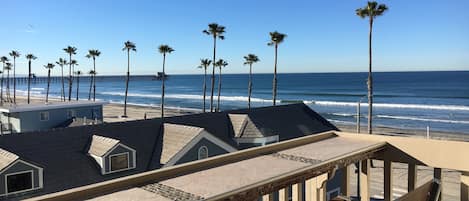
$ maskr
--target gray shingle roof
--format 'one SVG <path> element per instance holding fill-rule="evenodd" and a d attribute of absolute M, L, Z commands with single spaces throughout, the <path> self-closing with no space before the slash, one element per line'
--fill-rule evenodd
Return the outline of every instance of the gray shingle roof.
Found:
<path fill-rule="evenodd" d="M 119 140 L 113 139 L 112 138 L 95 135 L 93 135 L 92 138 L 90 147 L 88 151 L 88 153 L 96 156 L 103 156 L 120 142 Z"/>
<path fill-rule="evenodd" d="M 244 138 L 257 138 L 266 137 L 266 136 L 250 118 L 248 114 L 228 114 L 232 124 L 234 132 L 234 137 L 239 138 L 243 137 Z"/>
<path fill-rule="evenodd" d="M 204 130 L 203 128 L 176 124 L 164 123 L 163 140 L 162 151 L 160 161 L 161 164 L 165 164 L 169 161 L 191 141 Z"/>
<path fill-rule="evenodd" d="M 19 158 L 17 155 L 0 148 L 0 171 L 7 167 Z"/>
<path fill-rule="evenodd" d="M 31 194 L 26 194 L 18 199 L 55 192 L 108 180 L 160 168 L 162 164 L 160 163 L 163 149 L 162 123 L 160 119 L 143 120 L 100 124 L 65 128 L 0 136 L 0 148 L 7 150 L 25 160 L 37 164 L 44 169 L 44 188 Z M 251 120 L 264 135 L 279 135 L 280 141 L 330 130 L 338 130 L 333 125 L 303 104 L 293 104 L 273 107 L 268 107 L 228 111 L 224 112 L 196 114 L 165 118 L 165 123 L 180 124 L 203 128 L 212 135 L 234 147 L 238 147 L 233 139 L 235 135 L 228 114 L 248 114 Z M 117 140 L 126 145 L 135 149 L 137 154 L 136 161 L 136 169 L 106 175 L 102 175 L 97 164 L 88 154 L 94 134 Z"/>

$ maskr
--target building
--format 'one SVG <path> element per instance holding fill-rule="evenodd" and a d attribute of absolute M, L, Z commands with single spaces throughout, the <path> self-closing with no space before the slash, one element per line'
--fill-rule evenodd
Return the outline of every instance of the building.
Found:
<path fill-rule="evenodd" d="M 102 123 L 103 117 L 103 105 L 108 102 L 98 101 L 94 102 L 90 101 L 73 101 L 71 102 L 55 102 L 44 104 L 5 105 L 0 107 L 0 121 L 2 134 L 9 133 L 22 133 L 40 130 L 44 130 L 61 127 L 65 127 L 71 124 L 74 119 L 87 119 Z"/>
<path fill-rule="evenodd" d="M 318 134 L 245 150 L 199 161 L 133 175 L 118 179 L 30 199 L 30 201 L 46 200 L 50 201 L 73 200 L 87 200 L 96 201 L 111 200 L 115 201 L 126 200 L 155 201 L 188 200 L 198 200 L 215 201 L 220 200 L 253 201 L 270 201 L 274 200 L 285 201 L 304 201 L 351 200 L 352 168 L 358 163 L 358 179 L 355 184 L 360 187 L 358 201 L 369 201 L 374 194 L 370 194 L 370 188 L 381 188 L 385 198 L 370 200 L 427 201 L 441 200 L 443 179 L 442 168 L 460 172 L 460 200 L 469 201 L 469 162 L 466 158 L 469 151 L 469 142 L 450 141 L 405 137 L 346 133 L 333 131 Z M 407 191 L 403 196 L 395 197 L 393 187 L 394 179 L 393 166 L 398 163 L 406 164 L 407 178 L 396 178 L 407 182 Z M 417 170 L 420 165 L 433 168 L 433 178 L 417 182 Z M 370 170 L 370 160 L 383 161 L 384 165 L 381 175 L 373 175 Z M 325 184 L 334 178 L 341 180 L 340 187 L 331 189 Z M 376 176 L 383 178 L 383 186 L 370 186 Z M 278 198 L 274 199 L 276 193 Z"/>
<path fill-rule="evenodd" d="M 237 110 L 213 113 L 203 113 L 165 118 L 164 124 L 159 118 L 155 119 L 88 125 L 0 136 L 0 148 L 38 167 L 43 171 L 42 186 L 25 190 L 2 193 L 0 197 L 11 199 L 22 199 L 47 194 L 145 172 L 229 153 L 248 147 L 257 146 L 337 129 L 331 124 L 304 104 L 294 104 L 271 107 Z M 233 119 L 233 115 L 241 115 L 240 118 Z M 8 184 L 3 184 L 0 188 L 8 188 Z M 5 165 L 5 170 L 12 166 Z M 8 163 L 9 159 L 4 159 Z"/>

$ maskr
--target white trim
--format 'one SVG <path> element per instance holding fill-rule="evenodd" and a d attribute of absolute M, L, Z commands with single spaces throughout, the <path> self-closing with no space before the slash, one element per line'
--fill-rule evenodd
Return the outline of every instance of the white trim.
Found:
<path fill-rule="evenodd" d="M 81 107 L 98 106 L 102 106 L 108 104 L 108 102 L 106 101 L 72 101 L 70 102 L 58 102 L 45 104 L 41 104 L 19 105 L 15 105 L 8 107 L 0 107 L 0 112 L 9 113 L 21 112 L 32 111 L 40 111 L 56 109 L 74 108 Z"/>
<path fill-rule="evenodd" d="M 173 165 L 178 161 L 191 149 L 203 138 L 204 138 L 213 143 L 217 145 L 223 149 L 229 152 L 233 152 L 238 150 L 225 142 L 219 139 L 208 132 L 204 129 L 195 137 L 188 143 L 163 166 L 164 167 L 172 166 Z"/>
<path fill-rule="evenodd" d="M 122 152 L 124 153 L 120 153 L 109 155 L 108 162 L 109 160 L 109 171 L 106 173 L 112 173 L 119 172 L 127 170 L 132 169 L 130 162 L 130 156 L 129 152 Z M 112 159 L 111 161 L 112 157 L 122 156 L 120 155 L 126 155 L 127 157 L 127 168 L 125 168 L 117 170 L 112 171 Z"/>
<path fill-rule="evenodd" d="M 265 145 L 266 144 L 273 142 L 278 142 L 279 140 L 279 136 L 277 135 L 273 136 L 264 137 L 254 138 L 242 138 L 244 137 L 238 138 L 234 138 L 238 144 L 249 143 L 257 143 Z"/>
<path fill-rule="evenodd" d="M 50 117 L 49 118 L 50 114 L 49 111 L 43 111 L 39 112 L 39 119 L 41 122 L 48 121 L 49 121 Z M 48 114 L 46 115 L 47 119 L 42 119 L 42 114 Z"/>
<path fill-rule="evenodd" d="M 20 162 L 33 167 L 39 169 L 41 171 L 44 169 L 40 167 L 25 161 L 20 159 L 18 159 L 16 160 L 6 167 L 1 171 L 0 170 L 0 174 L 2 174 L 8 169 L 14 165 Z"/>
<path fill-rule="evenodd" d="M 7 174 L 4 177 L 5 190 L 5 194 L 3 195 L 15 194 L 30 191 L 35 189 L 34 186 L 34 171 L 32 170 L 26 170 L 28 171 L 23 171 Z M 25 173 L 31 173 L 31 188 L 18 191 L 10 192 L 8 192 L 8 179 L 7 181 L 8 176 L 16 175 L 20 174 L 24 174 Z"/>
<path fill-rule="evenodd" d="M 201 146 L 200 148 L 199 146 L 198 153 L 198 160 L 204 159 L 209 157 L 209 151 L 207 146 Z M 202 158 L 200 157 L 200 153 L 202 148 L 205 148 L 206 150 L 206 157 Z"/>

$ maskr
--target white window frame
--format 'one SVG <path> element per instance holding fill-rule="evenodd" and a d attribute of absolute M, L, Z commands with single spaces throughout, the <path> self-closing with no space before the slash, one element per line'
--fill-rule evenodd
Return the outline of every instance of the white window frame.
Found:
<path fill-rule="evenodd" d="M 207 146 L 201 146 L 200 148 L 199 146 L 198 153 L 198 160 L 205 159 L 209 157 L 209 151 Z M 206 150 L 206 157 L 205 158 L 201 158 L 200 156 L 200 152 L 204 147 Z"/>
<path fill-rule="evenodd" d="M 49 115 L 50 115 L 48 111 L 43 111 L 39 113 L 39 117 L 40 121 L 49 121 L 50 117 L 49 119 Z M 42 114 L 48 114 L 46 115 L 47 119 L 42 119 Z"/>
<path fill-rule="evenodd" d="M 67 112 L 67 118 L 71 118 L 76 117 L 76 110 L 72 109 L 68 109 Z"/>
<path fill-rule="evenodd" d="M 5 191 L 5 195 L 20 193 L 30 191 L 35 189 L 34 186 L 34 171 L 32 170 L 28 170 L 26 171 L 17 172 L 13 173 L 7 174 L 4 176 Z M 27 173 L 30 172 L 31 174 L 31 183 L 32 185 L 30 189 L 21 190 L 21 191 L 8 192 L 8 179 L 7 181 L 8 176 L 10 176 L 20 174 Z"/>
<path fill-rule="evenodd" d="M 132 169 L 134 168 L 129 165 L 131 165 L 130 162 L 130 154 L 128 151 L 126 152 L 114 154 L 108 156 L 109 158 L 108 157 L 109 163 L 109 171 L 106 173 L 112 173 L 124 171 L 131 169 Z M 120 156 L 121 155 L 127 155 L 127 168 L 117 170 L 113 171 L 112 170 L 112 162 L 111 158 L 116 156 Z"/>

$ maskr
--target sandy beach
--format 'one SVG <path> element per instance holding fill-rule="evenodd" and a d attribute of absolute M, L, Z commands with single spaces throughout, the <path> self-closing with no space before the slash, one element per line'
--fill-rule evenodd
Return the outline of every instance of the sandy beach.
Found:
<path fill-rule="evenodd" d="M 117 104 L 111 103 L 104 106 L 103 112 L 104 114 L 104 122 L 111 122 L 128 121 L 144 119 L 145 114 L 147 118 L 154 118 L 160 116 L 160 107 L 150 107 L 134 105 L 128 105 L 127 110 L 128 118 L 123 118 L 119 117 L 123 114 L 124 106 L 121 104 Z M 443 196 L 444 200 L 459 200 L 459 177 L 460 173 L 452 170 L 444 170 L 443 191 Z M 394 194 L 399 196 L 406 193 L 407 185 L 407 165 L 396 163 L 393 169 L 394 175 Z M 426 138 L 426 130 L 421 130 L 403 129 L 380 127 L 374 127 L 374 134 L 378 134 L 402 136 Z M 371 191 L 372 195 L 378 198 L 383 196 L 382 186 L 383 184 L 383 166 L 380 161 L 376 161 L 372 170 L 372 186 Z M 451 132 L 442 132 L 430 131 L 430 138 L 434 139 L 457 140 L 469 141 L 469 135 L 461 133 Z M 425 183 L 433 177 L 433 173 L 432 168 L 420 166 L 418 173 L 418 185 Z M 195 110 L 191 111 L 182 109 L 165 109 L 165 116 L 172 116 L 190 114 L 200 112 Z M 335 124 L 341 131 L 356 133 L 356 126 L 352 125 L 345 125 Z M 44 103 L 44 98 L 38 97 L 31 97 L 31 103 L 36 104 Z M 26 97 L 21 96 L 17 96 L 17 104 L 26 104 Z M 366 133 L 366 127 L 361 127 L 361 132 Z M 50 99 L 50 102 L 60 101 L 60 99 Z M 353 193 L 357 185 L 352 185 Z M 351 180 L 356 180 L 355 174 Z"/>

